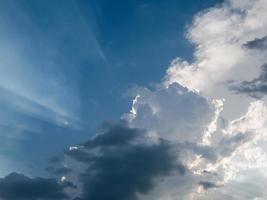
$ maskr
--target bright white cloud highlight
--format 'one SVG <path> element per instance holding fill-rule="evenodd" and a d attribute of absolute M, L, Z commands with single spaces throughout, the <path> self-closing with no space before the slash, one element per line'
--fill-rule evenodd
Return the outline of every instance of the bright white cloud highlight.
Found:
<path fill-rule="evenodd" d="M 267 62 L 266 51 L 251 50 L 244 47 L 246 43 L 257 38 L 261 38 L 267 35 L 267 12 L 266 14 L 267 4 L 265 0 L 245 1 L 240 1 L 232 0 L 224 2 L 221 6 L 212 8 L 197 15 L 189 29 L 187 34 L 188 40 L 196 45 L 195 57 L 194 62 L 190 63 L 181 59 L 177 59 L 173 62 L 171 67 L 167 70 L 166 83 L 167 85 L 173 82 L 177 82 L 191 89 L 208 92 L 218 86 L 216 84 L 224 81 L 246 79 L 250 76 L 255 76 L 255 69 Z"/>
<path fill-rule="evenodd" d="M 159 190 L 153 194 L 160 200 L 164 199 L 173 200 L 180 199 L 193 200 L 200 199 L 205 200 L 212 199 L 255 200 L 266 198 L 267 176 L 267 107 L 264 101 L 252 101 L 248 97 L 241 98 L 229 92 L 227 82 L 234 80 L 245 81 L 257 77 L 261 68 L 267 61 L 267 50 L 262 48 L 248 48 L 247 43 L 267 36 L 267 0 L 244 1 L 238 0 L 228 0 L 222 4 L 199 13 L 195 18 L 187 33 L 187 39 L 196 45 L 194 61 L 190 63 L 180 58 L 175 59 L 167 71 L 164 81 L 161 86 L 153 91 L 145 88 L 135 88 L 135 96 L 131 112 L 123 116 L 132 126 L 147 129 L 155 138 L 160 137 L 179 144 L 183 155 L 182 162 L 186 165 L 190 172 L 183 180 L 176 182 L 171 178 L 159 186 Z M 225 103 L 231 105 L 229 111 L 234 113 L 243 100 L 250 103 L 245 114 L 238 112 L 239 118 L 232 120 L 227 119 L 221 114 Z M 214 96 L 222 98 L 213 100 Z M 178 182 L 183 181 L 183 186 Z"/>

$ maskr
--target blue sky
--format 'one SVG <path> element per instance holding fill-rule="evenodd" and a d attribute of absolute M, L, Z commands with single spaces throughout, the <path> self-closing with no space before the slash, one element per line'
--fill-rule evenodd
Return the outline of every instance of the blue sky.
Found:
<path fill-rule="evenodd" d="M 267 161 L 267 100 L 266 95 L 267 75 L 267 0 L 132 0 L 0 0 L 0 200 L 49 200 L 53 199 L 90 200 L 153 200 L 206 200 L 210 199 L 227 200 L 266 200 L 267 175 L 266 171 Z"/>
<path fill-rule="evenodd" d="M 170 61 L 178 55 L 191 60 L 193 45 L 186 40 L 184 32 L 187 26 L 191 21 L 195 13 L 218 2 L 213 0 L 199 1 L 122 1 L 35 1 L 27 0 L 9 1 L 1 0 L 0 4 L 1 40 L 2 45 L 1 50 L 3 58 L 1 62 L 1 73 L 3 77 L 1 82 L 1 108 L 3 115 L 11 116 L 6 120 L 15 122 L 9 125 L 3 122 L 1 130 L 1 142 L 3 146 L 0 150 L 0 155 L 8 155 L 9 159 L 22 160 L 28 173 L 33 173 L 27 166 L 38 166 L 39 161 L 43 168 L 45 159 L 67 147 L 75 141 L 81 141 L 91 135 L 93 130 L 103 121 L 118 120 L 123 112 L 129 110 L 132 101 L 126 94 L 129 89 L 135 85 L 151 86 L 161 80 Z M 60 111 L 68 113 L 79 127 L 76 131 L 74 127 L 62 126 L 54 122 L 55 118 L 62 117 Z M 11 170 L 20 170 L 21 166 L 13 166 Z M 18 124 L 28 128 L 16 128 Z M 38 108 L 38 104 L 54 104 L 52 105 L 42 105 Z M 34 129 L 38 129 L 38 133 L 34 135 Z M 23 108 L 19 108 L 18 104 L 22 104 Z M 39 174 L 38 169 L 33 172 Z M 13 104 L 14 100 L 19 102 Z"/>

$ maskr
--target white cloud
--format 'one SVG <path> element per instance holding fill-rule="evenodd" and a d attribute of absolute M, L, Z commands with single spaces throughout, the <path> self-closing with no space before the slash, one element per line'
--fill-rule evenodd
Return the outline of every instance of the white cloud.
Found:
<path fill-rule="evenodd" d="M 187 36 L 189 40 L 196 45 L 195 58 L 192 64 L 180 58 L 175 59 L 167 71 L 163 85 L 153 91 L 145 88 L 135 88 L 135 99 L 130 113 L 123 116 L 124 119 L 128 120 L 131 126 L 148 129 L 155 138 L 160 137 L 176 142 L 188 145 L 182 158 L 183 163 L 187 166 L 190 172 L 183 180 L 176 182 L 171 178 L 160 185 L 157 191 L 152 192 L 153 199 L 155 195 L 159 200 L 172 200 L 181 199 L 192 200 L 201 199 L 205 200 L 212 199 L 256 200 L 266 198 L 267 156 L 267 108 L 264 101 L 251 102 L 251 98 L 238 96 L 229 92 L 226 82 L 233 80 L 249 80 L 259 75 L 261 66 L 267 62 L 267 49 L 260 49 L 250 48 L 246 46 L 248 42 L 265 37 L 267 33 L 267 0 L 229 0 L 220 5 L 204 11 L 197 15 L 188 30 Z M 205 190 L 198 183 L 203 180 L 208 181 L 218 187 Z M 203 152 L 209 148 L 216 156 L 211 159 L 205 156 Z M 225 107 L 230 114 L 228 119 L 222 113 Z M 233 116 L 239 116 L 233 120 Z M 245 108 L 247 112 L 243 114 Z M 182 185 L 178 182 L 182 181 Z"/>
<path fill-rule="evenodd" d="M 219 6 L 208 9 L 197 15 L 192 25 L 188 31 L 188 39 L 196 45 L 195 58 L 194 62 L 190 63 L 179 58 L 174 60 L 167 72 L 164 82 L 152 90 L 142 87 L 134 88 L 132 92 L 135 97 L 130 111 L 121 117 L 128 122 L 131 127 L 145 129 L 156 143 L 159 137 L 169 141 L 177 150 L 177 160 L 188 169 L 184 176 L 169 176 L 159 183 L 149 195 L 140 195 L 139 199 L 176 200 L 253 200 L 266 199 L 267 175 L 267 107 L 265 101 L 257 101 L 251 102 L 250 98 L 241 98 L 228 91 L 226 85 L 221 83 L 232 80 L 247 80 L 257 76 L 260 71 L 260 67 L 267 61 L 267 50 L 252 49 L 245 46 L 248 42 L 258 38 L 264 38 L 267 34 L 267 4 L 266 0 L 245 1 L 237 0 L 229 0 Z M 228 104 L 229 113 L 237 112 L 235 119 L 225 117 L 223 113 Z M 245 114 L 239 110 L 240 104 L 247 106 Z M 75 150 L 79 147 L 71 147 L 70 150 Z"/>
<path fill-rule="evenodd" d="M 244 47 L 244 44 L 256 38 L 261 38 L 267 35 L 267 20 L 263 20 L 267 18 L 266 8 L 267 10 L 267 4 L 265 0 L 245 1 L 237 1 L 233 0 L 223 3 L 221 6 L 212 8 L 197 15 L 192 25 L 189 29 L 187 36 L 189 40 L 196 45 L 195 58 L 195 62 L 189 63 L 180 59 L 176 59 L 168 70 L 166 78 L 166 84 L 177 82 L 192 89 L 199 90 L 207 93 L 220 82 L 235 79 L 245 79 L 256 74 L 255 68 L 260 66 L 267 61 L 266 51 L 260 51 L 250 50 Z"/>
<path fill-rule="evenodd" d="M 131 126 L 148 130 L 152 134 L 158 137 L 174 141 L 185 142 L 185 141 L 194 142 L 200 140 L 204 131 L 206 130 L 208 125 L 213 120 L 216 107 L 213 102 L 203 97 L 198 93 L 190 91 L 186 88 L 178 84 L 171 84 L 168 88 L 162 87 L 158 88 L 153 91 L 146 88 L 138 87 L 140 88 L 135 88 L 133 93 L 136 94 L 136 98 L 134 99 L 132 108 L 130 113 L 123 116 L 123 118 L 128 120 Z"/>

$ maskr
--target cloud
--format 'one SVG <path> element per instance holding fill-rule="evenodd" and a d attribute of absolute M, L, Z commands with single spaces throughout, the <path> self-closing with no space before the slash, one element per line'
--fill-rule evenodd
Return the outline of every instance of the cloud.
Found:
<path fill-rule="evenodd" d="M 115 125 L 105 125 L 103 131 L 86 142 L 70 147 L 61 158 L 57 158 L 55 164 L 64 163 L 63 167 L 51 167 L 47 169 L 52 174 L 61 178 L 64 182 L 59 183 L 54 179 L 41 179 L 45 180 L 53 180 L 59 185 L 58 189 L 62 192 L 62 197 L 67 194 L 73 199 L 87 200 L 92 199 L 127 199 L 132 200 L 155 199 L 167 199 L 176 200 L 177 196 L 181 199 L 205 199 L 215 198 L 214 189 L 218 194 L 218 199 L 240 199 L 246 195 L 241 193 L 239 198 L 232 197 L 230 188 L 232 183 L 236 187 L 246 184 L 250 178 L 243 182 L 237 182 L 237 176 L 245 176 L 247 170 L 264 170 L 267 160 L 264 151 L 266 137 L 266 121 L 264 117 L 267 113 L 265 104 L 261 101 L 255 102 L 251 104 L 246 114 L 224 126 L 220 126 L 219 119 L 215 113 L 219 114 L 222 108 L 216 106 L 209 100 L 199 94 L 175 84 L 167 88 L 161 88 L 151 91 L 145 89 L 146 93 L 139 93 L 139 99 L 135 99 L 131 113 L 123 116 L 130 121 Z M 171 120 L 175 113 L 180 113 L 175 109 L 176 101 L 182 110 L 183 116 L 190 112 L 186 119 L 192 118 L 189 124 L 181 128 L 179 121 L 183 119 L 179 116 Z M 177 124 L 177 128 L 167 130 L 174 132 L 170 136 L 164 127 L 156 126 L 161 122 L 166 128 L 169 123 L 171 127 Z M 256 191 L 263 191 L 257 184 L 253 186 L 254 197 L 260 197 Z M 37 198 L 46 200 L 47 190 L 42 192 L 39 197 L 35 196 L 31 199 Z M 205 124 L 198 121 L 201 116 L 194 118 L 196 111 L 203 115 Z M 33 188 L 39 186 L 34 179 L 26 178 L 34 183 L 28 188 Z M 140 126 L 141 121 L 136 120 L 141 113 L 141 119 L 150 120 Z M 194 137 L 181 134 L 180 130 L 186 131 L 190 134 L 198 134 Z M 143 109 L 143 104 L 151 105 L 151 110 Z M 157 117 L 153 118 L 151 111 L 156 108 L 154 113 Z M 31 194 L 30 189 L 25 191 Z M 19 188 L 25 189 L 20 184 Z M 199 106 L 203 106 L 199 112 Z M 162 115 L 162 109 L 166 114 Z M 205 136 L 206 142 L 202 141 Z M 202 128 L 212 126 L 208 129 Z M 205 134 L 209 132 L 209 137 Z"/>
<path fill-rule="evenodd" d="M 50 166 L 45 169 L 48 173 L 55 175 L 64 175 L 68 174 L 72 172 L 72 168 L 71 170 L 70 168 L 65 166 L 59 168 L 55 168 L 52 166 Z"/>
<path fill-rule="evenodd" d="M 235 150 L 237 148 L 241 145 L 245 143 L 250 140 L 250 136 L 249 133 L 239 133 L 229 136 L 227 136 L 227 135 L 222 138 L 219 143 L 218 146 L 219 155 L 225 157 L 226 157 L 232 154 Z"/>
<path fill-rule="evenodd" d="M 223 113 L 225 104 L 234 99 L 230 112 L 234 112 L 239 104 L 239 95 L 233 94 L 225 84 L 220 84 L 231 80 L 254 85 L 265 82 L 265 67 L 259 68 L 267 62 L 267 52 L 264 47 L 264 38 L 267 34 L 267 28 L 266 13 L 267 5 L 265 0 L 258 0 L 252 1 L 228 0 L 221 4 L 199 13 L 195 18 L 187 33 L 188 40 L 196 45 L 195 59 L 191 63 L 180 58 L 174 60 L 168 70 L 163 82 L 152 89 L 137 87 L 131 91 L 134 98 L 130 112 L 123 115 L 122 119 L 127 122 L 129 126 L 114 126 L 86 143 L 70 148 L 65 155 L 69 164 L 82 163 L 83 171 L 77 180 L 81 185 L 80 199 L 134 199 L 183 200 L 232 199 L 236 200 L 262 198 L 266 197 L 265 191 L 266 183 L 261 177 L 266 177 L 267 157 L 266 143 L 267 139 L 266 107 L 263 101 L 251 102 L 245 114 L 239 112 L 237 117 L 232 119 L 224 118 Z M 252 92 L 258 92 L 264 88 L 257 89 L 255 85 Z M 250 191 L 246 192 L 248 188 L 247 184 L 251 184 Z M 252 183 L 259 179 L 260 184 Z M 105 193 L 98 193 L 105 188 Z M 216 94 L 220 99 L 215 99 Z M 260 72 L 260 76 L 255 78 Z"/>
<path fill-rule="evenodd" d="M 125 114 L 121 117 L 129 122 L 130 126 L 147 130 L 152 135 L 173 141 L 186 142 L 184 141 L 193 142 L 200 140 L 204 131 L 214 118 L 215 117 L 216 103 L 212 102 L 198 93 L 191 91 L 177 83 L 173 83 L 167 87 L 159 87 L 153 90 L 148 90 L 150 89 L 140 87 L 133 89 L 132 93 L 136 97 L 133 103 L 131 113 Z"/>
<path fill-rule="evenodd" d="M 76 200 L 108 199 L 125 200 L 161 199 L 176 200 L 203 200 L 212 199 L 253 200 L 259 198 L 266 199 L 267 137 L 267 110 L 265 101 L 251 102 L 245 114 L 239 112 L 239 117 L 233 119 L 223 119 L 224 103 L 232 99 L 229 93 L 221 93 L 220 83 L 232 80 L 242 83 L 234 89 L 239 93 L 244 93 L 258 98 L 265 94 L 266 62 L 265 38 L 267 34 L 267 20 L 261 20 L 267 18 L 267 5 L 266 0 L 228 0 L 222 4 L 199 13 L 195 18 L 187 33 L 188 39 L 196 45 L 195 58 L 191 63 L 180 58 L 174 60 L 168 70 L 163 82 L 153 89 L 137 87 L 132 90 L 134 98 L 130 112 L 123 115 L 122 119 L 126 124 L 105 126 L 105 130 L 88 141 L 71 147 L 65 151 L 60 161 L 64 161 L 68 169 L 57 167 L 48 169 L 55 175 L 67 177 L 72 182 L 67 182 L 59 187 L 64 196 L 63 189 L 67 185 L 77 190 L 67 193 Z M 215 99 L 211 96 L 216 92 L 227 99 Z M 236 101 L 230 111 L 234 111 L 240 102 Z M 263 66 L 261 72 L 258 66 Z M 254 78 L 259 71 L 259 76 Z M 36 180 L 27 178 L 31 181 Z"/>
<path fill-rule="evenodd" d="M 200 181 L 199 184 L 200 185 L 206 190 L 210 189 L 211 188 L 215 188 L 219 186 L 214 183 L 207 181 Z"/>
<path fill-rule="evenodd" d="M 245 48 L 246 47 L 253 49 L 258 49 L 263 50 L 267 49 L 267 36 L 266 36 L 262 38 L 257 38 L 251 41 L 249 41 L 245 44 Z"/>
<path fill-rule="evenodd" d="M 267 5 L 265 0 L 256 0 L 251 2 L 247 1 L 232 0 L 228 0 L 219 5 L 203 11 L 196 15 L 193 22 L 189 27 L 186 35 L 189 41 L 193 43 L 196 47 L 194 54 L 194 58 L 193 62 L 189 62 L 180 58 L 175 59 L 167 71 L 165 84 L 168 85 L 174 82 L 177 82 L 190 89 L 200 91 L 210 96 L 217 95 L 221 95 L 224 99 L 226 92 L 222 90 L 220 83 L 226 81 L 236 79 L 241 80 L 245 80 L 254 76 L 260 70 L 257 68 L 267 62 L 266 49 L 256 50 L 253 48 L 246 48 L 246 46 L 252 46 L 261 42 L 258 38 L 264 38 L 267 34 L 267 21 L 262 19 L 267 18 L 266 10 Z M 220 88 L 220 94 L 215 93 Z"/>
<path fill-rule="evenodd" d="M 265 103 L 262 101 L 255 101 L 250 104 L 247 112 L 239 118 L 232 121 L 229 124 L 222 132 L 213 134 L 218 134 L 222 137 L 216 143 L 216 137 L 211 141 L 213 148 L 215 148 L 219 157 L 215 162 L 205 165 L 203 165 L 208 172 L 216 172 L 216 176 L 212 175 L 212 179 L 205 180 L 221 186 L 213 189 L 211 188 L 206 192 L 194 192 L 194 199 L 218 199 L 251 200 L 257 198 L 267 198 L 265 190 L 267 185 L 266 180 L 266 176 L 267 158 L 266 154 L 267 128 L 266 118 L 264 117 L 267 113 L 267 109 Z M 204 167 L 199 164 L 198 167 Z"/>
<path fill-rule="evenodd" d="M 261 69 L 261 73 L 260 71 L 259 77 L 253 79 L 249 81 L 243 81 L 239 83 L 234 82 L 230 83 L 230 89 L 239 94 L 244 94 L 250 96 L 254 98 L 259 99 L 263 98 L 267 93 L 267 64 L 264 64 Z"/>
<path fill-rule="evenodd" d="M 149 138 L 145 131 L 138 129 L 133 129 L 123 125 L 114 125 L 103 133 L 98 135 L 89 141 L 67 151 L 66 154 L 75 160 L 82 163 L 85 167 L 85 171 L 80 173 L 80 181 L 82 185 L 82 192 L 79 197 L 84 200 L 95 199 L 111 199 L 122 200 L 126 199 L 133 200 L 139 199 L 138 194 L 146 194 L 154 188 L 159 180 L 171 175 L 172 173 L 182 175 L 186 173 L 186 168 L 177 161 L 177 152 L 175 152 L 172 146 L 167 140 L 159 139 L 156 143 Z"/>
<path fill-rule="evenodd" d="M 65 194 L 64 189 L 66 187 L 74 187 L 70 182 L 66 183 L 60 183 L 56 179 L 36 178 L 30 178 L 18 173 L 12 173 L 5 177 L 0 179 L 0 198 L 4 200 L 49 200 L 64 199 L 68 199 L 68 196 Z"/>
<path fill-rule="evenodd" d="M 168 129 L 176 135 L 171 137 L 166 133 L 166 139 L 181 141 L 184 154 L 180 159 L 192 175 L 187 181 L 192 184 L 190 190 L 180 190 L 181 199 L 206 199 L 247 199 L 266 198 L 265 190 L 266 182 L 259 177 L 266 177 L 267 162 L 266 157 L 266 116 L 266 103 L 262 101 L 251 102 L 251 97 L 262 99 L 266 93 L 266 76 L 267 50 L 266 45 L 267 21 L 262 19 L 267 18 L 267 2 L 263 0 L 228 0 L 220 4 L 204 11 L 195 16 L 193 23 L 188 27 L 187 36 L 188 40 L 194 44 L 196 48 L 193 61 L 189 62 L 180 58 L 174 59 L 167 72 L 163 83 L 167 91 L 173 83 L 177 83 L 195 94 L 190 96 L 190 100 L 195 101 L 194 95 L 203 97 L 205 103 L 198 103 L 199 107 L 208 104 L 211 109 L 206 110 L 207 115 L 202 111 L 197 115 L 198 107 L 190 106 L 191 110 L 187 111 L 187 103 L 171 103 L 171 100 L 160 105 L 158 110 L 176 110 L 174 120 L 166 120 L 171 112 L 165 112 L 165 116 L 158 120 L 157 108 L 155 113 L 141 107 L 142 99 L 146 99 L 145 104 L 153 105 L 163 97 L 155 94 L 157 101 L 150 97 L 148 98 L 142 93 L 135 99 L 132 110 L 134 114 L 133 121 L 134 126 L 150 129 L 164 137 L 163 127 L 172 127 L 173 123 L 177 125 L 177 129 Z M 167 191 L 160 199 L 177 199 L 170 186 Z M 185 126 L 187 121 L 183 122 L 180 130 L 179 113 L 193 124 Z M 193 120 L 194 115 L 199 116 L 207 120 L 204 124 Z M 181 134 L 184 127 L 188 131 L 188 135 Z M 221 98 L 216 103 L 212 104 L 214 98 Z M 137 123 L 138 115 L 145 116 Z M 197 131 L 190 132 L 190 127 L 195 127 Z M 222 126 L 220 119 L 225 119 L 226 123 Z M 234 80 L 230 85 L 221 84 Z M 168 100 L 171 95 L 163 94 Z M 188 112 L 178 112 L 179 108 Z M 245 102 L 242 109 L 238 107 Z M 257 179 L 261 184 L 254 183 Z M 240 98 L 240 94 L 247 94 Z M 187 116 L 190 112 L 195 113 Z M 142 119 L 145 121 L 142 125 Z M 179 98 L 183 98 L 182 94 Z M 249 192 L 245 192 L 249 188 Z"/>

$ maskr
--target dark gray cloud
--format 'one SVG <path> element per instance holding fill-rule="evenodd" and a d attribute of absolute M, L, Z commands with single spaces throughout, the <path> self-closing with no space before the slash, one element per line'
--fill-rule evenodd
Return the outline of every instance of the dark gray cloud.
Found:
<path fill-rule="evenodd" d="M 113 126 L 103 134 L 97 136 L 91 140 L 81 145 L 80 148 L 67 151 L 66 154 L 78 161 L 84 163 L 87 167 L 86 171 L 80 175 L 80 180 L 83 185 L 83 191 L 80 197 L 83 200 L 126 200 L 137 200 L 137 193 L 146 194 L 155 187 L 158 178 L 161 179 L 175 172 L 182 175 L 186 172 L 186 168 L 177 162 L 177 155 L 171 144 L 164 140 L 160 140 L 156 143 L 149 142 L 147 137 L 145 131 L 130 128 L 125 126 L 117 125 L 118 126 Z"/>
<path fill-rule="evenodd" d="M 200 181 L 199 184 L 200 185 L 206 190 L 213 188 L 215 188 L 219 187 L 217 184 L 209 181 Z"/>
<path fill-rule="evenodd" d="M 267 49 L 267 36 L 266 36 L 262 38 L 257 38 L 251 41 L 247 42 L 244 46 L 251 49 Z"/>
<path fill-rule="evenodd" d="M 243 81 L 239 83 L 234 82 L 230 83 L 230 88 L 233 92 L 234 91 L 239 94 L 245 94 L 254 98 L 259 99 L 266 95 L 267 93 L 267 64 L 264 64 L 262 67 L 261 73 L 260 73 L 259 77 L 256 78 L 251 80 L 252 81 Z"/>
<path fill-rule="evenodd" d="M 68 182 L 64 182 L 60 183 L 56 179 L 36 178 L 30 178 L 18 173 L 12 173 L 4 178 L 0 178 L 0 199 L 7 200 L 52 200 L 65 199 L 69 199 L 67 195 L 63 192 L 65 187 L 74 187 L 73 183 Z"/>
<path fill-rule="evenodd" d="M 102 134 L 97 135 L 88 141 L 73 147 L 65 151 L 64 156 L 59 156 L 50 162 L 52 166 L 47 167 L 46 171 L 52 175 L 58 177 L 69 174 L 70 178 L 74 175 L 78 175 L 79 179 L 77 186 L 66 179 L 63 181 L 57 181 L 57 179 L 35 178 L 30 178 L 21 174 L 13 173 L 4 178 L 0 179 L 0 199 L 7 200 L 44 200 L 69 199 L 64 190 L 66 188 L 76 189 L 69 193 L 76 200 L 138 200 L 138 194 L 147 194 L 159 184 L 166 177 L 173 175 L 178 175 L 177 177 L 184 175 L 187 171 L 186 167 L 178 161 L 179 155 L 184 154 L 184 149 L 189 149 L 194 153 L 200 154 L 205 158 L 209 160 L 217 159 L 212 149 L 194 144 L 188 143 L 175 144 L 163 139 L 152 141 L 145 130 L 131 128 L 122 124 L 117 125 L 111 125 L 105 129 Z M 70 161 L 68 167 L 59 167 L 63 162 L 63 157 Z M 78 165 L 84 166 L 82 171 L 75 171 L 72 167 Z"/>
<path fill-rule="evenodd" d="M 138 129 L 133 128 L 129 128 L 125 125 L 111 125 L 106 128 L 108 129 L 107 132 L 105 134 L 101 134 L 85 143 L 83 145 L 90 148 L 100 146 L 111 146 L 126 145 L 130 145 L 131 142 L 140 136 L 144 135 L 144 131 L 142 131 Z"/>
<path fill-rule="evenodd" d="M 203 170 L 202 173 L 208 175 L 212 175 L 216 176 L 219 175 L 215 172 L 212 172 L 208 170 Z"/>

